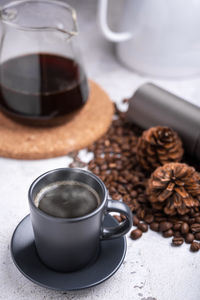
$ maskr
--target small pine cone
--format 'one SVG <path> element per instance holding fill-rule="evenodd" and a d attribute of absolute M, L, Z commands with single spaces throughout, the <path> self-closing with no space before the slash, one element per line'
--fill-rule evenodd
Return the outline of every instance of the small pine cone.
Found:
<path fill-rule="evenodd" d="M 168 127 L 156 126 L 158 127 L 153 127 L 143 132 L 142 136 L 139 138 L 137 146 L 137 158 L 142 167 L 147 170 L 152 171 L 158 167 L 170 162 L 180 162 L 184 153 L 181 140 L 175 131 Z"/>
<path fill-rule="evenodd" d="M 178 214 L 183 215 L 189 212 L 192 207 L 200 207 L 200 175 L 196 172 L 194 168 L 187 165 L 183 163 L 169 163 L 157 168 L 152 174 L 148 182 L 147 187 L 147 193 L 148 199 L 154 209 L 164 211 L 165 214 L 169 215 L 173 215 Z"/>

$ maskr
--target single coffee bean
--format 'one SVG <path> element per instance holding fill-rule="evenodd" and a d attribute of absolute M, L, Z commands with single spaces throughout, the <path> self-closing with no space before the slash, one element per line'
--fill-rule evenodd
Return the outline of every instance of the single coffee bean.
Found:
<path fill-rule="evenodd" d="M 200 212 L 195 212 L 194 215 L 195 219 L 197 217 L 200 217 Z"/>
<path fill-rule="evenodd" d="M 200 246 L 198 242 L 193 242 L 190 247 L 190 249 L 192 252 L 196 252 L 199 251 L 200 247 L 198 246 Z"/>
<path fill-rule="evenodd" d="M 104 164 L 104 158 L 99 157 L 97 158 L 96 159 L 96 163 L 97 165 L 101 165 Z"/>
<path fill-rule="evenodd" d="M 138 223 L 138 226 L 137 224 L 138 229 L 139 229 L 143 232 L 147 232 L 148 230 L 148 225 L 144 223 Z"/>
<path fill-rule="evenodd" d="M 148 224 L 151 224 L 154 220 L 154 216 L 150 214 L 148 214 L 144 217 L 144 221 Z"/>
<path fill-rule="evenodd" d="M 116 193 L 116 187 L 115 189 L 112 185 L 109 189 L 110 193 Z"/>
<path fill-rule="evenodd" d="M 167 231 L 168 230 L 172 228 L 173 226 L 174 225 L 170 222 L 165 221 L 160 223 L 160 227 L 159 228 L 161 232 Z"/>
<path fill-rule="evenodd" d="M 112 195 L 112 199 L 117 200 L 121 200 L 122 198 L 122 196 L 120 194 L 116 193 Z"/>
<path fill-rule="evenodd" d="M 172 244 L 175 246 L 181 246 L 183 244 L 184 240 L 182 237 L 174 237 L 172 240 Z"/>
<path fill-rule="evenodd" d="M 183 222 L 179 220 L 178 217 L 172 216 L 170 217 L 168 217 L 168 221 L 173 223 L 174 224 L 178 222 L 182 223 Z"/>
<path fill-rule="evenodd" d="M 105 145 L 106 146 L 110 146 L 110 142 L 107 138 L 107 141 L 106 139 L 104 143 Z"/>
<path fill-rule="evenodd" d="M 198 217 L 195 217 L 195 221 L 196 223 L 200 223 L 200 216 L 196 216 Z"/>
<path fill-rule="evenodd" d="M 105 181 L 106 177 L 105 175 L 99 175 L 99 176 L 103 182 Z"/>
<path fill-rule="evenodd" d="M 132 198 L 133 196 L 133 198 L 137 197 L 137 191 L 133 190 L 132 190 L 130 194 Z"/>
<path fill-rule="evenodd" d="M 159 223 L 157 222 L 152 222 L 150 225 L 150 229 L 156 232 L 159 232 Z"/>
<path fill-rule="evenodd" d="M 181 229 L 181 233 L 183 234 L 187 234 L 189 231 L 189 226 L 185 221 L 183 224 L 182 222 Z"/>
<path fill-rule="evenodd" d="M 195 233 L 200 232 L 200 224 L 196 223 L 192 224 L 190 227 L 192 232 Z"/>
<path fill-rule="evenodd" d="M 130 146 L 126 143 L 122 145 L 122 150 L 127 151 L 131 150 L 130 149 Z"/>
<path fill-rule="evenodd" d="M 114 215 L 114 217 L 120 224 L 122 221 L 122 220 L 121 216 L 117 215 Z"/>
<path fill-rule="evenodd" d="M 101 165 L 100 168 L 102 171 L 104 170 L 108 170 L 106 169 L 108 168 L 106 163 L 105 163 Z"/>
<path fill-rule="evenodd" d="M 139 221 L 138 217 L 135 215 L 133 217 L 133 225 L 136 226 L 138 225 Z"/>
<path fill-rule="evenodd" d="M 116 168 L 116 163 L 109 163 L 109 168 L 113 169 Z"/>
<path fill-rule="evenodd" d="M 111 182 L 110 186 L 111 184 L 111 186 L 116 188 L 116 190 L 118 186 L 117 182 Z"/>
<path fill-rule="evenodd" d="M 160 223 L 163 222 L 167 222 L 167 218 L 164 216 L 158 216 L 154 218 L 155 221 Z"/>
<path fill-rule="evenodd" d="M 189 214 L 190 212 L 190 214 L 193 218 L 195 214 L 195 210 L 192 208 L 191 208 Z"/>
<path fill-rule="evenodd" d="M 145 210 L 143 208 L 139 208 L 137 212 L 137 217 L 141 220 L 143 220 L 145 216 Z"/>
<path fill-rule="evenodd" d="M 123 197 L 123 201 L 126 203 L 130 204 L 131 202 L 131 198 L 128 194 L 124 196 Z"/>
<path fill-rule="evenodd" d="M 122 214 L 120 216 L 122 220 L 122 221 L 126 220 L 126 216 Z"/>
<path fill-rule="evenodd" d="M 195 237 L 192 233 L 187 233 L 185 237 L 185 242 L 190 244 L 191 243 L 194 241 Z"/>
<path fill-rule="evenodd" d="M 101 174 L 99 169 L 100 168 L 96 167 L 92 170 L 95 175 L 100 175 Z"/>
<path fill-rule="evenodd" d="M 139 239 L 142 235 L 142 231 L 139 229 L 134 229 L 136 230 L 132 230 L 131 233 L 131 239 L 135 240 Z"/>
<path fill-rule="evenodd" d="M 120 194 L 125 195 L 127 193 L 124 187 L 122 186 L 124 185 L 118 184 L 117 188 Z"/>
<path fill-rule="evenodd" d="M 163 215 L 163 213 L 159 212 L 155 212 L 154 215 L 156 217 L 162 217 Z"/>
<path fill-rule="evenodd" d="M 196 233 L 195 234 L 195 240 L 196 240 L 200 241 L 200 232 Z"/>
<path fill-rule="evenodd" d="M 179 231 L 181 229 L 182 223 L 183 222 L 177 222 L 173 225 L 173 229 L 176 231 Z"/>
<path fill-rule="evenodd" d="M 191 225 L 195 223 L 195 218 L 191 218 L 188 220 L 188 224 Z"/>
<path fill-rule="evenodd" d="M 180 218 L 180 219 L 185 222 L 187 222 L 189 220 L 189 216 L 187 215 L 185 215 Z"/>
<path fill-rule="evenodd" d="M 163 237 L 168 238 L 168 237 L 172 237 L 174 232 L 173 231 L 172 229 L 167 229 L 169 230 L 165 231 L 162 233 Z"/>
<path fill-rule="evenodd" d="M 176 237 L 181 237 L 183 235 L 179 232 L 181 231 L 174 231 L 174 232 L 173 236 Z"/>
<path fill-rule="evenodd" d="M 118 182 L 122 183 L 123 184 L 127 184 L 128 183 L 126 179 L 127 178 L 125 178 L 121 176 L 118 177 Z"/>
<path fill-rule="evenodd" d="M 139 203 L 146 203 L 146 199 L 144 195 L 140 194 L 138 197 L 138 199 L 137 199 Z"/>

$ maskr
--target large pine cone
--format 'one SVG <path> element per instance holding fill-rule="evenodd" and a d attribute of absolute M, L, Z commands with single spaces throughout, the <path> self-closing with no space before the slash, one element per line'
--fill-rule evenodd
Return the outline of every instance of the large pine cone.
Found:
<path fill-rule="evenodd" d="M 156 169 L 152 174 L 148 182 L 147 187 L 147 195 L 152 207 L 159 210 L 163 210 L 165 214 L 169 215 L 173 215 L 177 214 L 183 215 L 189 212 L 190 208 L 200 206 L 200 175 L 196 172 L 194 168 L 182 163 L 168 163 L 163 166 Z"/>
<path fill-rule="evenodd" d="M 137 158 L 142 167 L 147 170 L 151 171 L 155 169 L 159 166 L 163 165 L 170 162 L 180 162 L 182 158 L 183 154 L 183 150 L 182 143 L 176 132 L 170 128 L 161 126 L 156 126 L 158 127 L 153 127 L 143 132 L 142 136 L 139 138 L 137 146 Z"/>

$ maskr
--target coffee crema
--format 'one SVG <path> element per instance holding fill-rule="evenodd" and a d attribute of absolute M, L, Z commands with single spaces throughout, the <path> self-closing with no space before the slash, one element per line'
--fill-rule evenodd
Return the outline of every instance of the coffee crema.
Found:
<path fill-rule="evenodd" d="M 88 185 L 81 182 L 73 181 L 69 181 L 58 181 L 48 185 L 42 189 L 36 196 L 34 202 L 36 206 L 42 211 L 46 213 L 51 216 L 63 218 L 72 218 L 81 217 L 90 213 L 96 209 L 100 204 L 100 197 L 94 189 Z"/>

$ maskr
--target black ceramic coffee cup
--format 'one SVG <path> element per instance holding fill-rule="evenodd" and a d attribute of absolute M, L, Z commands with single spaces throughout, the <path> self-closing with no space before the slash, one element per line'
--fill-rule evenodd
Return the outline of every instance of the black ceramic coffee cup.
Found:
<path fill-rule="evenodd" d="M 31 218 L 35 239 L 35 243 L 38 254 L 43 263 L 49 267 L 58 271 L 71 272 L 86 266 L 89 262 L 97 257 L 101 240 L 117 238 L 127 233 L 132 225 L 132 214 L 128 206 L 121 202 L 108 199 L 108 193 L 103 181 L 91 172 L 82 169 L 62 168 L 49 171 L 37 178 L 30 187 L 29 192 L 29 201 Z M 81 217 L 71 218 L 60 218 L 51 216 L 42 211 L 35 205 L 34 200 L 39 192 L 46 186 L 54 182 L 64 180 L 71 180 L 86 184 L 94 189 L 100 198 L 100 205 L 90 213 Z M 104 216 L 110 212 L 117 212 L 123 214 L 126 218 L 122 223 L 110 228 L 103 228 L 103 222 Z"/>

